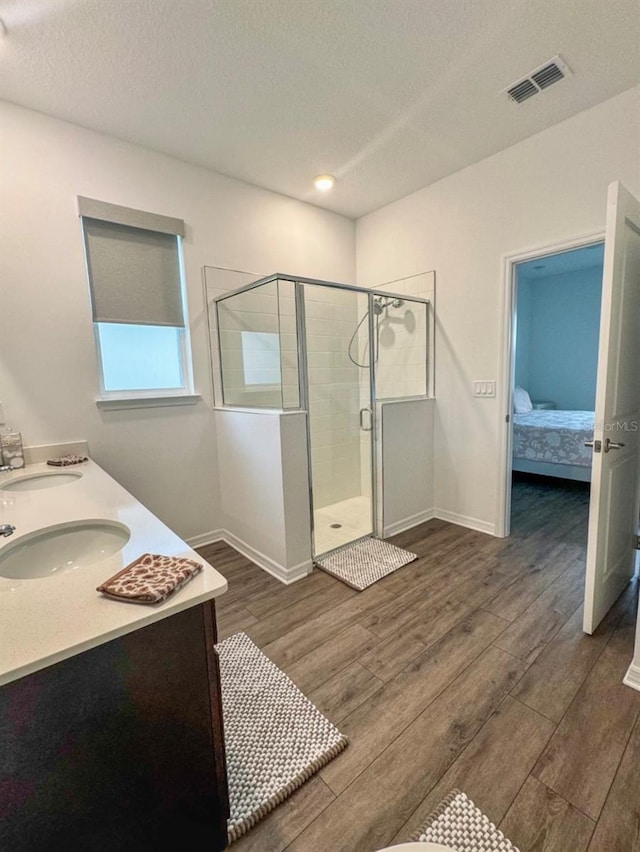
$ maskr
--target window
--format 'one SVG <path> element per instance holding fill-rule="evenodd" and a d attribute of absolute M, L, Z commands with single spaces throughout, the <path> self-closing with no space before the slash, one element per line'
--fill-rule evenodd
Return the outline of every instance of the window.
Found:
<path fill-rule="evenodd" d="M 162 326 L 131 325 L 122 323 L 96 323 L 102 366 L 103 384 L 105 392 L 144 390 L 180 389 L 185 386 L 182 360 L 182 329 Z"/>
<path fill-rule="evenodd" d="M 190 396 L 192 392 L 181 247 L 184 225 L 182 221 L 85 198 L 79 198 L 93 318 L 100 365 L 100 388 L 102 400 Z"/>

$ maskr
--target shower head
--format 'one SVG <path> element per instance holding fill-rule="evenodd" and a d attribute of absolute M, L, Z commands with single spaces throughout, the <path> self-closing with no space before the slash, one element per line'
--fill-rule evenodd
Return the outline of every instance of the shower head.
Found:
<path fill-rule="evenodd" d="M 361 327 L 371 315 L 370 312 L 372 310 L 374 316 L 379 317 L 390 307 L 396 308 L 400 308 L 405 304 L 405 300 L 397 297 L 378 295 L 374 295 L 367 309 L 358 322 L 348 345 L 347 350 L 347 354 L 349 359 L 355 366 L 363 368 L 368 368 L 372 365 L 360 361 L 352 355 L 352 347 L 355 340 Z M 375 321 L 376 328 L 379 334 L 381 326 L 387 326 L 390 319 L 388 314 L 380 321 Z M 410 313 L 405 311 L 405 322 Z M 376 348 L 375 360 L 378 361 L 378 353 Z M 398 321 L 396 317 L 394 321 Z"/>
<path fill-rule="evenodd" d="M 373 299 L 373 309 L 375 314 L 380 315 L 387 307 L 399 308 L 404 305 L 404 300 L 399 298 L 386 297 L 382 296 L 375 296 Z"/>

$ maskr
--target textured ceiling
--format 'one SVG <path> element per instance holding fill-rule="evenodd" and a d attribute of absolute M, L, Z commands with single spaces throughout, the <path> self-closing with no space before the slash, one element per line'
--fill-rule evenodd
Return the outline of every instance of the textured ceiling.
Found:
<path fill-rule="evenodd" d="M 356 217 L 430 183 L 635 85 L 640 79 L 640 14 L 637 0 L 275 0 L 0 0 L 0 13 L 8 33 L 0 42 L 0 97 L 333 210 Z M 559 52 L 575 75 L 516 107 L 499 91 Z M 339 180 L 331 194 L 321 195 L 311 185 L 312 176 L 327 171 Z"/>

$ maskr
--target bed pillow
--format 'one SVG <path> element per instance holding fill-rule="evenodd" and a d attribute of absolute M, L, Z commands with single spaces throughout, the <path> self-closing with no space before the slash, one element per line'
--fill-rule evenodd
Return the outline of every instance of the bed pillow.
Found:
<path fill-rule="evenodd" d="M 521 414 L 529 412 L 533 410 L 533 406 L 529 395 L 527 391 L 520 387 L 516 387 L 514 391 L 514 408 L 516 414 Z"/>

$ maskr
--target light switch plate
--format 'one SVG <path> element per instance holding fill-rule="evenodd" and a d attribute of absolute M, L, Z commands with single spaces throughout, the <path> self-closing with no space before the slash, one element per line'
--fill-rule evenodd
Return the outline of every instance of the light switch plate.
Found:
<path fill-rule="evenodd" d="M 495 380 L 473 380 L 473 391 L 474 397 L 487 398 L 495 398 L 496 394 L 496 384 Z"/>

